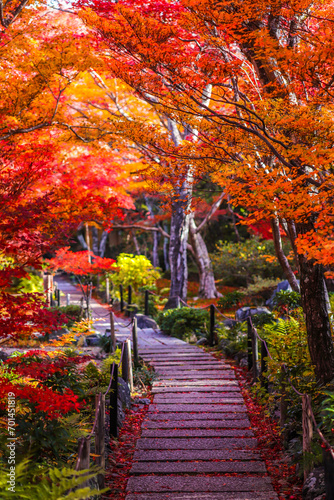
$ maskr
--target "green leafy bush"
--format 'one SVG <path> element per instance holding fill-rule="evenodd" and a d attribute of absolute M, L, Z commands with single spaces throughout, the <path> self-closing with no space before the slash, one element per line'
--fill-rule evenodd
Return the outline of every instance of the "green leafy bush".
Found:
<path fill-rule="evenodd" d="M 274 306 L 277 311 L 281 314 L 285 315 L 286 314 L 288 315 L 294 310 L 301 306 L 301 295 L 294 291 L 282 290 L 277 292 L 274 298 Z"/>
<path fill-rule="evenodd" d="M 158 323 L 161 329 L 165 334 L 176 337 L 183 340 L 189 340 L 192 334 L 196 335 L 197 339 L 208 335 L 209 327 L 209 312 L 206 310 L 185 308 L 167 310 L 159 314 L 158 319 Z"/>
<path fill-rule="evenodd" d="M 221 279 L 225 285 L 237 286 L 241 286 L 245 287 L 254 281 L 254 276 L 265 278 L 282 278 L 282 272 L 281 268 L 275 257 L 275 253 L 273 241 L 267 240 L 262 241 L 258 238 L 254 237 L 238 243 L 224 242 L 220 241 L 216 247 L 216 251 L 210 255 L 211 257 L 215 275 Z M 284 243 L 284 250 L 287 255 L 290 249 L 287 243 Z"/>
<path fill-rule="evenodd" d="M 83 310 L 80 305 L 76 305 L 72 304 L 67 306 L 55 307 L 49 308 L 49 310 L 62 314 L 68 318 L 68 321 L 65 323 L 66 327 L 71 328 L 76 322 L 80 322 L 83 318 Z"/>
<path fill-rule="evenodd" d="M 235 291 L 229 292 L 227 293 L 222 297 L 218 300 L 218 306 L 223 309 L 228 309 L 234 306 L 240 305 L 242 299 L 244 298 L 245 294 L 244 292 L 237 290 Z"/>
<path fill-rule="evenodd" d="M 228 357 L 233 358 L 237 353 L 241 353 L 246 356 L 247 354 L 247 328 L 245 323 L 237 323 L 233 328 L 228 328 L 221 324 L 216 328 L 217 334 L 219 340 L 219 344 L 221 348 Z"/>

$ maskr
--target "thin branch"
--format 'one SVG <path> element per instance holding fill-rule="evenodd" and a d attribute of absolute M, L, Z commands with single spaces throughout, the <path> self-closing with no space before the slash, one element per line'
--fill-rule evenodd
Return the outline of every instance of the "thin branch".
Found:
<path fill-rule="evenodd" d="M 218 199 L 216 201 L 211 207 L 209 211 L 203 220 L 196 229 L 195 232 L 196 234 L 200 232 L 203 228 L 209 221 L 217 210 L 218 210 L 221 203 L 225 195 L 225 191 L 223 191 L 220 195 Z"/>

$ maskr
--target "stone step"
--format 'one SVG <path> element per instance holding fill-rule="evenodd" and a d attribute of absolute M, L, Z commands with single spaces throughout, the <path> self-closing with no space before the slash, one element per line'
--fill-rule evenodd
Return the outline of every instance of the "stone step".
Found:
<path fill-rule="evenodd" d="M 182 438 L 140 438 L 135 445 L 137 449 L 175 450 L 198 449 L 196 450 L 219 449 L 248 449 L 255 448 L 257 444 L 257 440 L 254 438 L 194 438 L 190 439 Z"/>
<path fill-rule="evenodd" d="M 201 476 L 191 477 L 181 476 L 183 477 L 173 476 L 161 476 L 151 475 L 153 476 L 130 477 L 127 486 L 127 491 L 138 492 L 169 492 L 170 494 L 173 492 L 220 492 L 259 492 L 273 492 L 273 489 L 269 477 L 236 477 L 227 476 L 221 477 L 217 476 L 213 477 Z"/>
<path fill-rule="evenodd" d="M 180 462 L 145 462 L 134 463 L 130 472 L 132 474 L 151 474 L 155 473 L 164 474 L 189 473 L 249 473 L 259 473 L 266 474 L 266 468 L 264 463 L 259 461 L 255 462 L 247 461 L 246 462 L 226 461 L 219 462 L 215 461 L 205 461 L 201 462 L 197 461 L 189 462 L 184 461 Z"/>
<path fill-rule="evenodd" d="M 144 420 L 142 427 L 144 429 L 171 429 L 192 428 L 196 429 L 203 428 L 218 428 L 222 429 L 227 428 L 233 428 L 237 429 L 248 428 L 250 427 L 250 422 L 248 419 L 212 420 L 202 420 L 195 419 L 191 420 L 186 420 L 178 421 L 174 420 L 166 421 L 162 421 Z"/>
<path fill-rule="evenodd" d="M 258 451 L 249 451 L 234 449 L 236 450 L 216 449 L 208 449 L 202 450 L 198 449 L 178 450 L 156 450 L 136 449 L 133 458 L 134 461 L 180 461 L 200 460 L 211 461 L 222 460 L 255 461 L 261 461 L 261 457 Z"/>
<path fill-rule="evenodd" d="M 150 363 L 154 366 L 163 367 L 184 366 L 187 366 L 191 364 L 191 362 L 187 361 L 180 360 L 176 361 L 153 361 Z M 218 367 L 225 366 L 229 366 L 229 365 L 217 361 L 203 360 L 203 362 L 199 363 L 198 366 L 220 366 Z"/>
<path fill-rule="evenodd" d="M 168 493 L 137 493 L 133 494 L 129 493 L 126 497 L 126 500 L 278 500 L 277 494 L 273 491 L 267 491 L 265 492 L 240 492 L 206 493 L 197 492 L 191 493 L 179 493 L 173 492 L 172 496 Z"/>
<path fill-rule="evenodd" d="M 182 373 L 178 373 L 162 374 L 160 375 L 157 371 L 158 379 L 159 381 L 167 380 L 165 381 L 171 380 L 176 381 L 180 380 L 184 381 L 189 380 L 195 381 L 196 379 L 203 380 L 207 380 L 212 379 L 216 380 L 229 379 L 235 379 L 235 372 L 228 370 L 223 370 L 220 372 L 204 372 L 202 373 L 198 372 L 194 372 L 191 374 L 186 373 L 188 372 Z"/>
<path fill-rule="evenodd" d="M 201 420 L 206 421 L 208 420 L 220 422 L 226 420 L 243 420 L 247 418 L 247 414 L 245 410 L 245 412 L 215 413 L 210 413 L 202 412 L 198 413 L 188 412 L 181 412 L 177 413 L 173 412 L 164 412 L 154 413 L 148 412 L 145 419 L 152 421 L 167 421 L 174 422 L 189 420 Z"/>
<path fill-rule="evenodd" d="M 189 428 L 181 429 L 147 429 L 143 428 L 141 436 L 144 438 L 146 437 L 157 438 L 171 438 L 186 437 L 191 438 L 214 437 L 220 437 L 224 438 L 231 437 L 253 437 L 254 435 L 253 431 L 249 429 L 219 429 L 215 428 L 211 429 L 187 429 Z"/>
<path fill-rule="evenodd" d="M 182 394 L 189 393 L 206 393 L 217 392 L 215 393 L 237 392 L 241 394 L 240 388 L 238 387 L 238 383 L 235 381 L 230 381 L 226 380 L 225 383 L 228 384 L 232 383 L 231 385 L 197 386 L 187 386 L 189 385 L 178 386 L 164 387 L 156 386 L 152 388 L 152 393 L 155 394 L 184 393 Z"/>
<path fill-rule="evenodd" d="M 174 354 L 174 350 L 169 348 L 170 347 L 145 347 L 147 348 L 143 348 L 139 349 L 139 355 L 146 355 L 167 354 L 172 355 Z M 183 346 L 178 348 L 178 352 L 181 353 L 195 352 L 200 354 L 204 353 L 204 351 L 196 346 L 185 345 Z"/>
<path fill-rule="evenodd" d="M 179 397 L 159 398 L 155 396 L 153 401 L 154 403 L 165 404 L 188 403 L 186 404 L 208 404 L 231 403 L 243 403 L 243 398 L 239 397 L 238 398 L 226 396 L 222 397 L 193 397 L 189 396 Z"/>
<path fill-rule="evenodd" d="M 142 359 L 147 359 L 153 361 L 158 360 L 162 361 L 166 360 L 170 361 L 185 360 L 187 359 L 192 360 L 206 360 L 213 361 L 212 355 L 204 353 L 192 352 L 186 351 L 188 352 L 179 352 L 163 353 L 151 354 L 153 355 L 147 354 L 141 354 Z"/>
<path fill-rule="evenodd" d="M 153 382 L 153 389 L 159 387 L 179 387 L 177 388 L 186 387 L 208 387 L 212 388 L 214 386 L 224 386 L 233 385 L 238 387 L 238 382 L 235 380 L 230 380 L 226 379 L 216 380 L 204 379 L 202 380 L 200 379 L 195 381 L 191 381 L 187 380 L 183 381 L 178 380 L 178 381 L 169 380 L 163 381 L 162 380 Z"/>
<path fill-rule="evenodd" d="M 213 412 L 217 413 L 238 412 L 246 412 L 246 408 L 244 405 L 236 404 L 233 405 L 229 404 L 215 404 L 211 405 L 193 404 L 154 404 L 154 403 L 149 406 L 149 411 L 152 412 L 156 411 L 159 412 Z"/>
<path fill-rule="evenodd" d="M 229 366 L 225 366 L 211 367 L 212 366 L 206 367 L 201 365 L 197 366 L 191 365 L 186 366 L 172 366 L 168 368 L 166 367 L 156 367 L 155 371 L 159 373 L 190 373 L 194 372 L 198 373 L 199 372 L 204 374 L 208 372 L 209 373 L 218 373 L 226 371 L 231 371 L 231 368 Z"/>

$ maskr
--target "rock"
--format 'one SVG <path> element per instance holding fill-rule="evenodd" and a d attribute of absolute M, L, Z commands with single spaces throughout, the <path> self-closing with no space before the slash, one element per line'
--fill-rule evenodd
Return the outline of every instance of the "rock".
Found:
<path fill-rule="evenodd" d="M 125 414 L 123 410 L 122 403 L 120 399 L 118 399 L 117 411 L 118 427 L 121 427 L 125 418 Z"/>
<path fill-rule="evenodd" d="M 189 339 L 189 343 L 197 343 L 197 339 L 196 335 L 192 332 L 190 335 Z"/>
<path fill-rule="evenodd" d="M 4 351 L 0 351 L 0 361 L 6 361 L 10 356 L 6 353 Z"/>
<path fill-rule="evenodd" d="M 100 333 L 96 333 L 85 337 L 87 347 L 88 346 L 95 346 L 99 345 L 100 339 L 102 335 Z"/>
<path fill-rule="evenodd" d="M 248 362 L 247 358 L 242 358 L 239 362 L 239 366 L 242 367 L 246 367 L 248 366 Z"/>
<path fill-rule="evenodd" d="M 129 318 L 133 318 L 137 315 L 139 307 L 137 304 L 134 304 L 132 303 L 126 306 L 126 311 L 127 315 Z"/>
<path fill-rule="evenodd" d="M 228 328 L 232 329 L 237 323 L 237 321 L 232 319 L 224 319 L 223 321 L 223 325 Z"/>
<path fill-rule="evenodd" d="M 133 402 L 135 403 L 133 404 L 138 404 L 149 405 L 151 402 L 149 398 L 137 398 L 139 397 L 135 398 Z"/>
<path fill-rule="evenodd" d="M 207 345 L 209 344 L 208 340 L 204 337 L 202 339 L 201 337 L 198 341 L 197 339 L 196 345 Z"/>
<path fill-rule="evenodd" d="M 236 311 L 235 316 L 236 321 L 243 322 L 244 320 L 245 322 L 248 317 L 261 314 L 271 314 L 269 309 L 266 307 L 259 307 L 255 308 L 247 307 L 242 307 Z"/>
<path fill-rule="evenodd" d="M 149 328 L 158 329 L 158 326 L 155 320 L 143 314 L 136 314 L 135 316 L 137 319 L 137 324 L 138 328 L 145 329 Z"/>
<path fill-rule="evenodd" d="M 119 312 L 120 310 L 120 301 L 117 299 L 116 299 L 112 301 L 112 308 L 114 312 Z"/>
<path fill-rule="evenodd" d="M 231 342 L 227 339 L 222 339 L 219 341 L 218 348 L 220 350 L 225 351 L 225 350 L 228 346 L 230 343 Z"/>
<path fill-rule="evenodd" d="M 283 281 L 278 283 L 277 286 L 272 295 L 266 302 L 265 305 L 271 308 L 275 307 L 274 306 L 274 299 L 277 293 L 281 291 L 292 291 L 292 289 L 288 281 L 289 280 L 283 280 Z M 297 280 L 298 282 L 299 284 L 299 280 Z"/>
<path fill-rule="evenodd" d="M 119 377 L 118 380 L 118 398 L 121 402 L 123 407 L 128 408 L 132 407 L 131 406 L 131 396 L 129 387 L 127 383 L 123 379 Z"/>
<path fill-rule="evenodd" d="M 239 364 L 242 359 L 247 357 L 247 353 L 244 351 L 240 351 L 236 353 L 233 357 L 234 360 Z"/>
<path fill-rule="evenodd" d="M 307 477 L 304 483 L 302 493 L 304 500 L 315 500 L 316 498 L 325 494 L 325 475 L 323 467 L 316 467 Z"/>

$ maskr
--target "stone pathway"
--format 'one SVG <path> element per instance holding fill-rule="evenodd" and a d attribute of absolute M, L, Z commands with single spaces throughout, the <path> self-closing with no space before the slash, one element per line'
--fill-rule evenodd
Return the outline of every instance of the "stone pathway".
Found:
<path fill-rule="evenodd" d="M 184 344 L 184 342 L 178 339 L 169 337 L 151 328 L 143 329 L 138 328 L 138 346 L 144 348 L 154 346 L 175 346 Z M 106 304 L 103 305 L 94 299 L 91 300 L 92 317 L 94 321 L 93 328 L 103 335 L 110 326 L 110 321 L 109 310 Z M 66 295 L 70 293 L 70 303 L 73 304 L 80 305 L 82 293 L 79 287 L 74 285 L 67 280 L 67 278 L 61 275 L 56 275 L 54 281 L 57 285 L 57 286 L 65 295 L 61 296 L 61 304 L 62 306 L 66 305 Z M 116 337 L 119 342 L 126 340 L 131 333 L 131 329 L 128 325 L 130 320 L 126 320 L 115 317 L 115 331 Z"/>
<path fill-rule="evenodd" d="M 168 337 L 152 329 L 138 329 L 138 342 L 140 356 L 154 367 L 159 378 L 153 383 L 154 399 L 143 422 L 141 438 L 137 442 L 131 474 L 127 487 L 126 500 L 278 500 L 266 471 L 265 465 L 256 448 L 257 442 L 251 429 L 245 405 L 233 370 L 226 364 L 200 349 L 175 338 Z M 94 328 L 102 333 L 109 327 L 108 309 L 92 299 L 92 313 L 95 320 Z M 55 279 L 63 293 L 71 293 L 71 303 L 80 303 L 81 291 L 60 276 Z M 117 340 L 124 340 L 131 332 L 126 321 L 117 318 L 116 331 Z"/>
<path fill-rule="evenodd" d="M 153 365 L 159 377 L 153 384 L 154 399 L 143 422 L 141 438 L 137 442 L 131 474 L 127 487 L 127 500 L 278 500 L 266 471 L 265 465 L 256 449 L 257 442 L 251 429 L 245 405 L 233 371 L 224 362 L 218 361 L 199 348 L 180 341 L 171 345 L 156 344 L 151 347 L 142 346 L 139 350 L 141 358 Z"/>

